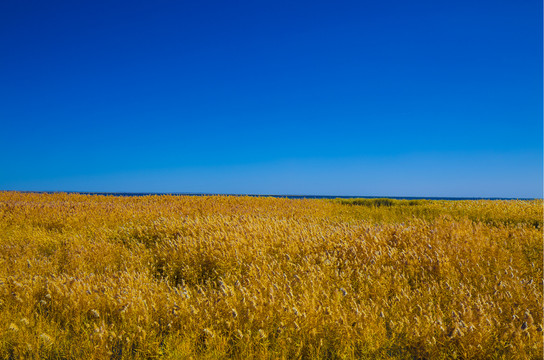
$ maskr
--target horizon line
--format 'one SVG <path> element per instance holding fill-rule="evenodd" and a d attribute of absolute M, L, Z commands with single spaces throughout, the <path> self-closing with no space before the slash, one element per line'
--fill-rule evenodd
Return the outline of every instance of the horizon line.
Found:
<path fill-rule="evenodd" d="M 87 195 L 112 196 L 160 196 L 164 195 L 179 196 L 234 196 L 239 197 L 243 196 L 256 197 L 271 197 L 280 198 L 303 199 L 354 199 L 358 198 L 371 199 L 376 199 L 380 198 L 402 200 L 460 200 L 543 200 L 543 197 L 482 197 L 468 196 L 464 197 L 460 196 L 402 196 L 380 195 L 328 195 L 306 194 L 265 194 L 243 193 L 188 192 L 128 192 L 118 191 L 114 192 L 102 191 L 75 191 L 53 190 L 0 190 L 0 192 L 15 192 L 26 193 L 49 194 L 61 193 Z"/>

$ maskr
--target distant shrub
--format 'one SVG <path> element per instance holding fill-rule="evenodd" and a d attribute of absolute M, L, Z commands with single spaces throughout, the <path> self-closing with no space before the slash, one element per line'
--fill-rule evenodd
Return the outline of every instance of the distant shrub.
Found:
<path fill-rule="evenodd" d="M 423 205 L 427 203 L 427 200 L 401 200 L 385 198 L 365 199 L 347 199 L 339 201 L 343 204 L 348 205 L 353 205 L 371 207 L 381 207 L 404 206 L 412 206 Z"/>

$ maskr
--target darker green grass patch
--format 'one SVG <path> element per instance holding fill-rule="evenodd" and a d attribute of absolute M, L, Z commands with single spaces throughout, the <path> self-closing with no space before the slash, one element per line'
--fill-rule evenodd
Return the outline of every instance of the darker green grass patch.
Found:
<path fill-rule="evenodd" d="M 424 205 L 428 203 L 428 200 L 401 200 L 385 198 L 366 199 L 362 199 L 345 199 L 339 200 L 341 204 L 348 205 L 363 206 L 372 208 L 381 207 L 407 206 L 413 206 Z"/>

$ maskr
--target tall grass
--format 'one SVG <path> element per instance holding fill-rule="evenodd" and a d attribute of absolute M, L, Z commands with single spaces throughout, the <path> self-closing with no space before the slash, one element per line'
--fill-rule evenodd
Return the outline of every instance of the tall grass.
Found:
<path fill-rule="evenodd" d="M 381 200 L 346 203 L 341 201 L 212 196 L 208 197 L 149 196 L 137 198 L 58 194 L 29 194 L 0 192 L 0 358 L 61 359 L 127 359 L 252 358 L 351 359 L 542 358 L 543 286 L 542 201 L 423 201 L 415 203 L 395 201 L 386 206 Z"/>

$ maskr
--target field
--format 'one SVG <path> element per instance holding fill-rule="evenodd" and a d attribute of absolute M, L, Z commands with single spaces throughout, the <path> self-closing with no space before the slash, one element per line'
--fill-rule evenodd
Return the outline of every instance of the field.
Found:
<path fill-rule="evenodd" d="M 0 192 L 0 359 L 220 359 L 224 358 L 247 359 L 541 359 L 543 355 L 543 201 L 512 201 L 292 200 L 288 199 L 214 196 L 210 197 L 165 196 L 126 197 Z"/>

